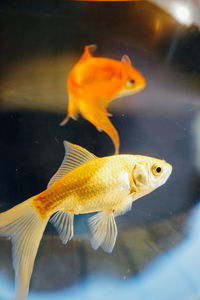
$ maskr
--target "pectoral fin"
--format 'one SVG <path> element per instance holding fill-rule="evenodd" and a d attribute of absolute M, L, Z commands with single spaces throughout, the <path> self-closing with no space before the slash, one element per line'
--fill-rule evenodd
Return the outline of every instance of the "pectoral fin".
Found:
<path fill-rule="evenodd" d="M 113 213 L 108 214 L 105 212 L 100 212 L 95 215 L 89 219 L 89 225 L 92 236 L 91 239 L 91 243 L 92 247 L 96 250 L 97 249 L 101 246 L 105 252 L 111 253 L 114 247 L 116 241 L 117 233 L 117 228 L 115 220 L 114 215 Z"/>

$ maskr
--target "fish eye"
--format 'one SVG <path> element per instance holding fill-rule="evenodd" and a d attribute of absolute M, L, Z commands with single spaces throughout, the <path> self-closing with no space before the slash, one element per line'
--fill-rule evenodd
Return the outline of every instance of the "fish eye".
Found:
<path fill-rule="evenodd" d="M 132 87 L 134 85 L 135 81 L 134 79 L 129 79 L 127 83 L 129 87 Z"/>
<path fill-rule="evenodd" d="M 160 173 L 161 171 L 161 167 L 157 167 L 156 170 L 157 173 Z"/>
<path fill-rule="evenodd" d="M 157 165 L 159 164 L 154 164 L 151 169 L 152 169 L 152 172 L 154 176 L 157 176 L 161 174 L 162 173 L 162 169 L 161 166 Z"/>

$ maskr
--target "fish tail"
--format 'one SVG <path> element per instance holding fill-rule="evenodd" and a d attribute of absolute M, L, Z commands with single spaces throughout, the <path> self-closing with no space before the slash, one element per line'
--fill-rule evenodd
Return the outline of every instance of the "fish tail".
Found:
<path fill-rule="evenodd" d="M 113 125 L 108 117 L 108 114 L 106 110 L 94 109 L 93 111 L 90 106 L 90 112 L 88 115 L 87 110 L 88 108 L 86 107 L 82 108 L 81 106 L 80 110 L 83 116 L 88 120 L 100 131 L 102 130 L 103 131 L 109 135 L 114 145 L 115 149 L 115 154 L 119 154 L 119 149 L 120 143 L 119 136 L 117 131 Z"/>
<path fill-rule="evenodd" d="M 39 245 L 41 239 L 47 223 L 48 222 L 48 218 L 42 220 L 35 209 L 32 203 L 32 198 L 31 198 L 14 207 L 7 211 L 0 214 L 0 236 L 7 236 L 11 238 L 12 244 L 12 248 L 13 264 L 15 271 L 15 300 L 25 300 L 27 297 L 29 286 L 31 276 L 35 259 Z"/>

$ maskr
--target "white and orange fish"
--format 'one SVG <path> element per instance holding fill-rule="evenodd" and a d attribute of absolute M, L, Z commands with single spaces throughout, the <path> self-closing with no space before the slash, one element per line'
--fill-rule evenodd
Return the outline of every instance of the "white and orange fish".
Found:
<path fill-rule="evenodd" d="M 56 228 L 63 243 L 66 244 L 73 236 L 73 219 L 75 214 L 82 214 L 96 212 L 98 213 L 89 218 L 89 226 L 91 234 L 91 245 L 95 250 L 101 247 L 107 252 L 112 252 L 117 238 L 117 229 L 115 217 L 126 212 L 131 209 L 132 202 L 157 188 L 166 182 L 172 170 L 172 166 L 164 161 L 149 157 L 137 155 L 117 155 L 106 157 L 98 158 L 80 146 L 74 145 L 68 142 L 64 142 L 66 153 L 63 161 L 59 169 L 50 181 L 46 190 L 14 207 L 7 211 L 0 214 L 0 236 L 10 236 L 13 246 L 12 251 L 16 282 L 16 287 L 15 300 L 25 300 L 28 294 L 29 284 L 34 262 L 43 233 L 50 218 Z"/>
<path fill-rule="evenodd" d="M 93 57 L 92 52 L 97 47 L 94 45 L 85 46 L 84 52 L 79 61 L 75 65 L 69 75 L 67 82 L 67 87 L 69 98 L 67 117 L 62 121 L 61 125 L 64 125 L 71 118 L 76 120 L 77 112 L 81 113 L 83 117 L 93 124 L 99 131 L 103 131 L 107 133 L 113 141 L 115 148 L 115 153 L 118 154 L 120 142 L 118 134 L 115 128 L 109 119 L 107 109 L 109 102 L 119 97 L 133 94 L 141 90 L 145 87 L 145 78 L 140 73 L 140 72 L 133 67 L 129 58 L 127 55 L 123 55 L 120 61 L 108 58 L 98 57 Z"/>

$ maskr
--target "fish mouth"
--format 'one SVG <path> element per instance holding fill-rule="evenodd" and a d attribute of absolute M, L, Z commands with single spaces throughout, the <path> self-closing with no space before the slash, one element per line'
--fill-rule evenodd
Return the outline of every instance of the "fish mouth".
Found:
<path fill-rule="evenodd" d="M 146 86 L 146 80 L 144 78 L 143 81 L 139 84 L 138 88 L 141 90 L 145 88 Z"/>
<path fill-rule="evenodd" d="M 172 165 L 168 164 L 168 174 L 170 175 L 172 172 L 172 168 L 173 170 Z"/>
<path fill-rule="evenodd" d="M 138 86 L 133 89 L 123 89 L 117 94 L 113 100 L 120 97 L 133 95 L 145 88 L 145 84 L 145 83 Z"/>
<path fill-rule="evenodd" d="M 167 167 L 164 174 L 165 180 L 164 182 L 166 182 L 170 176 L 172 172 L 172 168 L 173 170 L 172 165 L 168 164 L 167 163 Z"/>
<path fill-rule="evenodd" d="M 135 88 L 133 92 L 134 94 L 138 92 L 139 91 L 143 90 L 146 86 L 146 82 L 145 81 L 139 85 Z"/>

